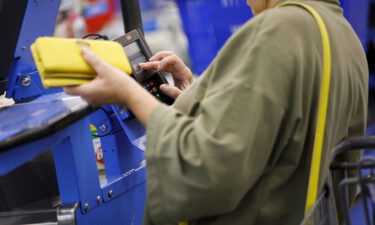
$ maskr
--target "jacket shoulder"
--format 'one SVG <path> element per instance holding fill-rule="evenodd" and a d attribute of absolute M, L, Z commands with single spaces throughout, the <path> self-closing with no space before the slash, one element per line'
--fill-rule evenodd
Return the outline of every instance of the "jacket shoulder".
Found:
<path fill-rule="evenodd" d="M 282 34 L 287 36 L 295 34 L 295 32 L 300 32 L 305 35 L 314 34 L 319 31 L 315 21 L 312 15 L 306 10 L 300 7 L 296 6 L 287 6 L 285 7 L 277 8 L 273 8 L 269 9 L 249 20 L 242 28 L 245 31 L 249 29 L 254 29 L 254 27 L 259 27 L 259 32 L 265 32 L 265 34 L 276 32 L 281 32 Z"/>

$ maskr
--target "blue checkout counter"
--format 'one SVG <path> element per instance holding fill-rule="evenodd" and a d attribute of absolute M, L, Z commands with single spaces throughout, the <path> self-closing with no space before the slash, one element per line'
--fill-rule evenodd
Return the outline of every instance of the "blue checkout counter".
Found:
<path fill-rule="evenodd" d="M 85 224 L 89 225 L 116 224 L 141 224 L 142 220 L 145 197 L 145 162 L 139 157 L 139 164 L 126 172 L 121 174 L 110 173 L 110 168 L 105 176 L 99 177 L 95 159 L 91 135 L 89 115 L 96 111 L 79 97 L 73 97 L 60 93 L 49 95 L 45 95 L 31 102 L 18 104 L 0 109 L 0 159 L 0 177 L 40 154 L 51 149 L 53 153 L 60 196 L 60 203 L 56 210 L 44 210 L 44 214 L 51 214 L 56 216 L 42 222 L 59 222 L 55 224 Z M 18 224 L 28 222 L 30 217 L 35 223 L 35 214 L 40 218 L 47 218 L 37 210 L 27 211 L 21 210 L 0 214 L 0 224 Z M 116 157 L 106 157 L 108 165 Z M 126 151 L 139 151 L 143 154 L 141 150 L 130 149 Z"/>

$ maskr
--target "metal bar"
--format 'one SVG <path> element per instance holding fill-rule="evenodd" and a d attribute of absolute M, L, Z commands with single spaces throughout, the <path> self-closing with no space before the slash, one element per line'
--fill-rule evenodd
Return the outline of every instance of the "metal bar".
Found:
<path fill-rule="evenodd" d="M 330 165 L 330 169 L 333 170 L 349 170 L 358 169 L 358 163 L 349 163 L 345 164 L 337 163 L 333 163 Z M 371 162 L 367 162 L 363 164 L 362 165 L 361 169 L 368 169 L 375 168 L 375 163 Z"/>
<path fill-rule="evenodd" d="M 20 210 L 10 211 L 0 212 L 0 218 L 12 217 L 16 216 L 31 215 L 39 214 L 50 213 L 54 213 L 57 211 L 54 209 L 49 209 L 47 210 Z"/>
<path fill-rule="evenodd" d="M 121 7 L 123 18 L 124 25 L 124 29 L 125 33 L 129 32 L 135 29 L 139 29 L 143 36 L 144 32 L 142 22 L 141 12 L 138 0 L 121 0 Z"/>
<path fill-rule="evenodd" d="M 337 156 L 347 151 L 357 150 L 366 149 L 370 149 L 375 148 L 375 136 L 370 136 L 368 137 L 360 137 L 356 138 L 348 139 L 342 142 L 337 146 L 333 149 L 332 160 L 334 160 L 336 156 Z"/>

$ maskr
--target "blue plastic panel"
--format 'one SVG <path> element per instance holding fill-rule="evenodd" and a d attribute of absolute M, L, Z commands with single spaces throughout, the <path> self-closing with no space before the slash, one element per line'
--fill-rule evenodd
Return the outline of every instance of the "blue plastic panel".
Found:
<path fill-rule="evenodd" d="M 214 0 L 210 1 L 204 0 L 176 0 L 178 6 L 180 11 L 180 15 L 182 19 L 184 30 L 189 42 L 189 54 L 192 62 L 193 72 L 199 75 L 204 71 L 230 36 L 243 24 L 252 17 L 251 10 L 247 5 L 245 0 Z"/>
<path fill-rule="evenodd" d="M 42 85 L 39 77 L 36 71 L 34 61 L 31 55 L 30 46 L 35 40 L 37 38 L 41 36 L 52 36 L 54 29 L 60 3 L 61 0 L 41 0 L 43 1 L 28 0 L 27 7 L 23 21 L 21 30 L 14 55 L 14 59 L 10 76 L 8 77 L 7 92 L 7 98 L 14 98 L 19 101 L 27 101 L 28 98 L 35 97 L 43 94 L 61 91 L 61 89 L 44 89 Z M 31 84 L 26 86 L 21 85 L 22 77 L 28 75 L 31 79 Z"/>
<path fill-rule="evenodd" d="M 53 149 L 57 176 L 58 178 L 60 196 L 63 205 L 75 203 L 79 203 L 79 209 L 76 213 L 78 225 L 84 225 L 121 224 L 125 225 L 130 224 L 141 225 L 146 195 L 145 176 L 145 164 L 143 160 L 143 152 L 136 149 L 128 148 L 122 144 L 118 143 L 119 158 L 114 158 L 120 166 L 126 172 L 118 171 L 116 178 L 109 177 L 102 179 L 102 184 L 100 184 L 95 159 L 88 118 L 87 117 L 54 134 L 45 137 L 0 153 L 0 175 L 5 174 L 28 160 L 49 149 Z M 32 104 L 41 106 L 36 108 L 37 113 L 42 111 L 42 105 L 46 106 L 42 100 Z M 114 162 L 109 158 L 105 158 L 106 167 Z M 44 111 L 41 116 L 48 120 L 51 116 L 44 116 Z M 66 108 L 75 108 L 72 104 Z M 24 104 L 28 109 L 30 104 Z M 51 105 L 49 103 L 46 108 L 49 109 Z M 60 96 L 56 94 L 51 97 L 55 97 Z M 139 156 L 131 155 L 141 153 Z M 123 136 L 118 137 L 123 139 Z"/>
<path fill-rule="evenodd" d="M 368 27 L 368 20 L 369 6 L 370 0 L 340 0 L 341 6 L 343 7 L 344 11 L 344 15 L 348 20 L 351 24 L 359 37 L 365 49 L 367 48 L 367 44 L 369 32 Z"/>

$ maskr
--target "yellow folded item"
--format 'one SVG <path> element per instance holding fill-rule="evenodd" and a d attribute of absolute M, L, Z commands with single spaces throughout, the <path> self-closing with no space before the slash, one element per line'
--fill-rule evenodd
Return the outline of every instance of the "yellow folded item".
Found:
<path fill-rule="evenodd" d="M 96 74 L 95 70 L 83 59 L 81 52 L 81 48 L 88 48 L 99 57 L 111 65 L 130 75 L 132 72 L 131 66 L 122 46 L 117 42 L 111 41 L 95 40 L 70 39 L 49 37 L 40 37 L 31 46 L 31 50 L 35 63 L 43 84 L 45 88 L 69 86 L 79 85 L 90 81 L 95 78 Z"/>

